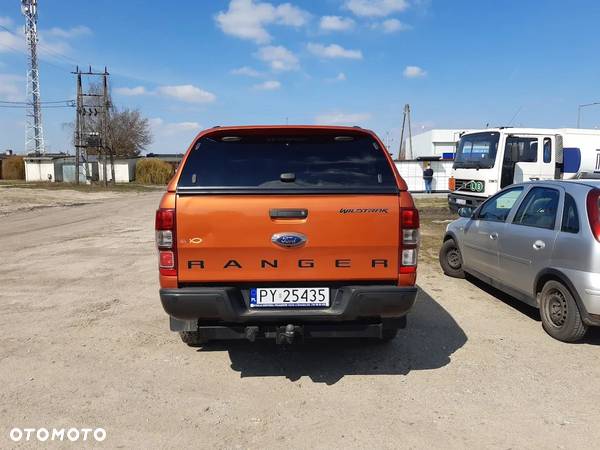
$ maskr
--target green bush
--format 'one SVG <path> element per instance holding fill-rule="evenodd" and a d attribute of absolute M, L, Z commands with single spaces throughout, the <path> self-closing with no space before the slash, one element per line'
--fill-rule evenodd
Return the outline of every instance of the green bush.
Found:
<path fill-rule="evenodd" d="M 138 160 L 136 167 L 136 183 L 147 184 L 166 185 L 170 180 L 173 175 L 173 167 L 168 163 L 155 158 L 147 158 Z"/>
<path fill-rule="evenodd" d="M 13 180 L 25 180 L 25 166 L 23 157 L 19 156 L 10 156 L 2 161 L 2 179 Z"/>

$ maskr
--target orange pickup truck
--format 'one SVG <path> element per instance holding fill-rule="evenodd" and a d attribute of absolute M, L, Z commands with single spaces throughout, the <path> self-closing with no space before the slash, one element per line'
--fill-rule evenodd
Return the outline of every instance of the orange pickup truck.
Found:
<path fill-rule="evenodd" d="M 419 234 L 419 215 L 412 198 L 383 144 L 373 132 L 356 127 L 302 126 L 213 127 L 200 133 L 187 151 L 156 212 L 156 238 L 159 256 L 160 296 L 163 307 L 169 316 L 171 330 L 179 332 L 184 342 L 190 345 L 199 345 L 211 339 L 240 339 L 273 338 L 280 344 L 313 337 L 366 337 L 390 340 L 406 325 L 406 315 L 414 303 L 417 292 L 415 285 Z"/>

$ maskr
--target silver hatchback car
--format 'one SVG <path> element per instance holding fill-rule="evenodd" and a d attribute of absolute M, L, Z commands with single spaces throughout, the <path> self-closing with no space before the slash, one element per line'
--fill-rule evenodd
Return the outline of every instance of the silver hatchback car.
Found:
<path fill-rule="evenodd" d="M 462 207 L 459 211 L 460 218 L 448 225 L 440 253 L 440 265 L 448 276 L 463 277 L 467 273 L 539 309 L 543 326 L 547 333 L 558 340 L 572 342 L 583 338 L 589 326 L 600 326 L 600 181 L 593 180 L 564 181 L 563 180 L 531 182 L 509 186 L 473 210 Z"/>

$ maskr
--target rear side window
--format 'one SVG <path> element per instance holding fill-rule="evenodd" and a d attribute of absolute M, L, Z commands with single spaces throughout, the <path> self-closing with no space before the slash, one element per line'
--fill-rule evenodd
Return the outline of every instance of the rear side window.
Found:
<path fill-rule="evenodd" d="M 203 137 L 193 148 L 183 168 L 178 187 L 186 189 L 229 190 L 241 189 L 256 191 L 292 191 L 296 190 L 339 191 L 398 192 L 393 171 L 382 149 L 371 137 L 363 134 L 347 135 L 324 134 L 320 135 L 294 136 L 269 135 L 253 136 L 232 134 L 213 138 Z"/>
<path fill-rule="evenodd" d="M 521 204 L 517 212 L 513 221 L 514 224 L 529 226 L 547 229 L 554 229 L 559 199 L 559 192 L 554 189 L 537 187 L 531 189 Z"/>
<path fill-rule="evenodd" d="M 574 199 L 571 195 L 567 194 L 565 196 L 565 202 L 563 212 L 562 225 L 561 229 L 563 232 L 572 233 L 576 234 L 579 233 L 579 220 L 577 207 Z"/>

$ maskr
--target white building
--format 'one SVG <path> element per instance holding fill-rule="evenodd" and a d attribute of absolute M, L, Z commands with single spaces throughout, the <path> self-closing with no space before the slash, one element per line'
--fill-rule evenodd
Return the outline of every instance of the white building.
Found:
<path fill-rule="evenodd" d="M 62 181 L 62 164 L 73 159 L 71 157 L 63 153 L 57 154 L 29 155 L 24 157 L 25 173 L 25 177 L 26 181 L 31 182 L 48 181 L 53 182 L 58 181 Z"/>
<path fill-rule="evenodd" d="M 127 183 L 135 180 L 136 165 L 139 158 L 130 158 L 126 159 L 114 159 L 115 181 L 117 183 Z M 98 163 L 98 175 L 100 181 L 104 181 L 104 161 L 101 159 Z M 106 172 L 108 181 L 112 181 L 112 174 L 110 161 L 107 161 L 106 166 Z"/>
<path fill-rule="evenodd" d="M 443 159 L 451 159 L 456 150 L 456 146 L 461 134 L 469 130 L 461 129 L 433 129 L 412 137 L 412 155 L 410 149 L 410 144 L 408 138 L 405 140 L 406 158 L 412 160 L 436 157 Z M 444 155 L 449 157 L 444 158 Z"/>

